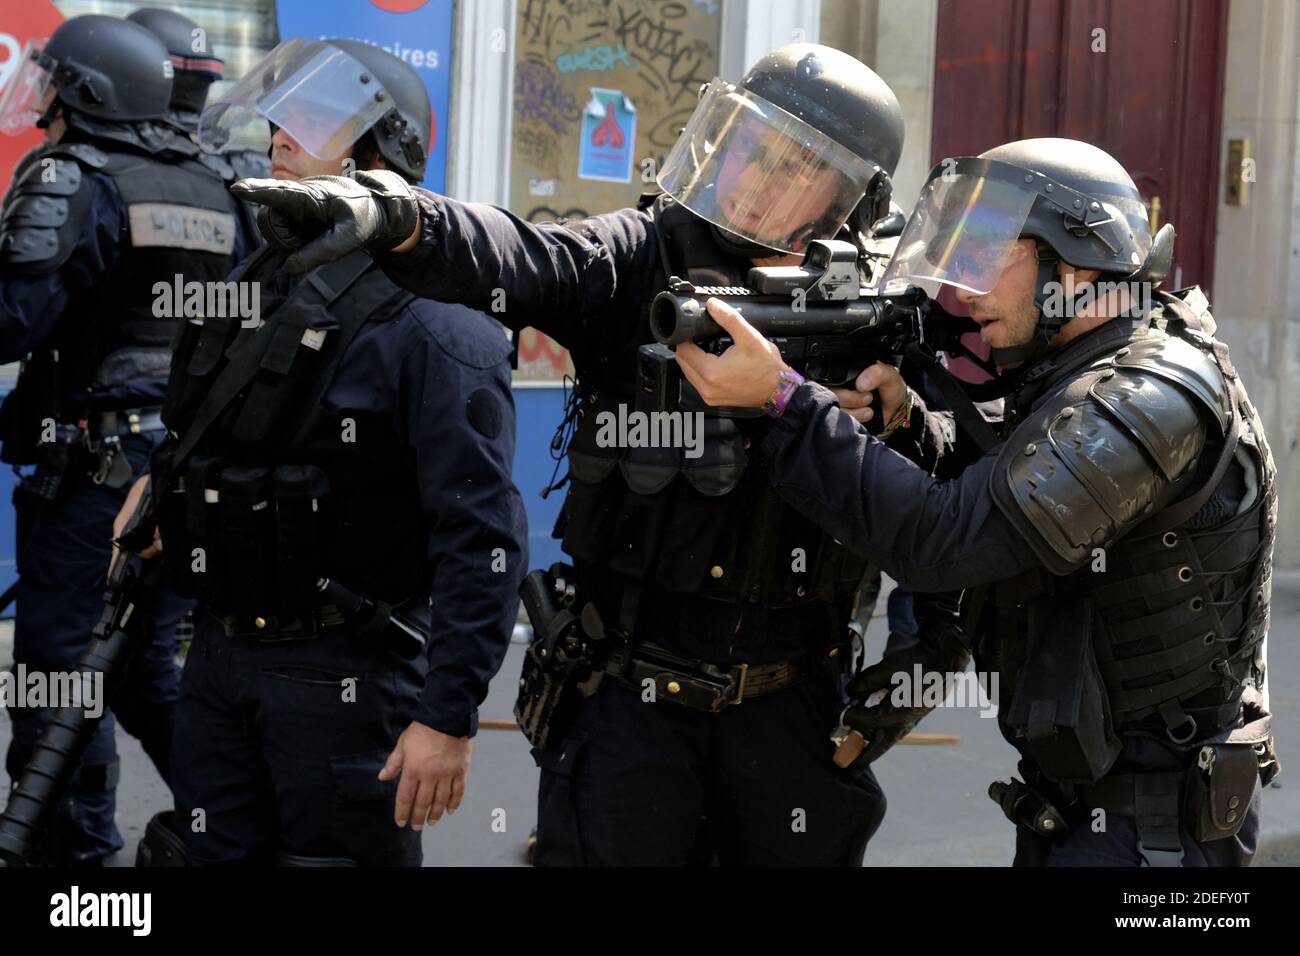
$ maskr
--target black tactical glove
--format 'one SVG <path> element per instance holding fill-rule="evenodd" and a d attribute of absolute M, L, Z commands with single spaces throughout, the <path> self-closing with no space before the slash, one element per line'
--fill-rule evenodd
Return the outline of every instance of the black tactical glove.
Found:
<path fill-rule="evenodd" d="M 387 170 L 357 171 L 353 177 L 313 176 L 300 180 L 246 179 L 235 183 L 230 190 L 239 198 L 262 206 L 258 218 L 259 229 L 273 246 L 296 251 L 286 260 L 285 267 L 291 271 L 305 271 L 358 250 L 385 251 L 403 243 L 414 231 L 419 221 L 418 204 L 407 182 L 398 174 Z"/>
<path fill-rule="evenodd" d="M 867 747 L 853 764 L 859 767 L 871 763 L 909 733 L 932 708 L 921 706 L 895 707 L 891 699 L 895 686 L 894 674 L 904 673 L 911 684 L 918 663 L 923 674 L 938 672 L 945 675 L 961 673 L 966 669 L 970 655 L 961 627 L 956 619 L 947 615 L 922 615 L 918 607 L 919 632 L 915 642 L 884 656 L 881 661 L 869 667 L 849 682 L 846 691 L 853 702 L 844 712 L 841 723 L 858 732 L 867 740 Z M 886 691 L 881 702 L 868 707 L 864 702 L 876 691 Z M 922 688 L 913 688 L 918 696 Z"/>

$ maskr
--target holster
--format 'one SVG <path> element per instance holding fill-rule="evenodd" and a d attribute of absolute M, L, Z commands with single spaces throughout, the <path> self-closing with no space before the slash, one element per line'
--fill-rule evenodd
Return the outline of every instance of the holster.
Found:
<path fill-rule="evenodd" d="M 988 795 L 994 802 L 998 803 L 1007 819 L 1014 824 L 1025 827 L 1042 836 L 1052 837 L 1066 831 L 1068 824 L 1053 802 L 1031 785 L 1013 777 L 1008 782 L 995 781 L 989 785 Z"/>
<path fill-rule="evenodd" d="M 521 729 L 534 748 L 545 749 L 554 729 L 562 727 L 573 703 L 582 692 L 593 693 L 602 673 L 596 670 L 596 643 L 604 639 L 604 629 L 593 605 L 580 603 L 574 568 L 557 562 L 547 570 L 535 570 L 526 575 L 520 586 L 520 596 L 533 629 L 533 635 L 525 655 L 514 712 Z"/>
<path fill-rule="evenodd" d="M 86 440 L 86 431 L 75 425 L 61 425 L 56 428 L 56 440 L 37 444 L 34 455 L 36 467 L 33 473 L 22 477 L 17 489 L 19 495 L 40 504 L 52 504 L 65 500 L 74 486 L 76 477 L 88 473 L 93 459 Z"/>

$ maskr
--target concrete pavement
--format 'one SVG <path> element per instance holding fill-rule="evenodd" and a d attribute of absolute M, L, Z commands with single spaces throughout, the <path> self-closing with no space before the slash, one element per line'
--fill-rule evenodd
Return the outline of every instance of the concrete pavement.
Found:
<path fill-rule="evenodd" d="M 1006 866 L 1012 861 L 1013 830 L 986 794 L 989 781 L 1014 774 L 1016 755 L 999 735 L 995 720 L 982 718 L 976 709 L 939 709 L 920 726 L 920 731 L 961 735 L 958 745 L 898 746 L 875 766 L 890 803 L 884 822 L 868 849 L 866 863 L 878 866 Z M 537 774 L 524 739 L 518 732 L 483 730 L 477 738 L 469 789 L 461 810 L 424 833 L 425 865 L 522 866 L 524 841 L 535 822 Z M 1264 793 L 1264 823 L 1257 865 L 1300 864 L 1300 664 L 1300 572 L 1276 576 L 1270 642 L 1270 694 L 1283 777 Z M 123 762 L 117 820 L 129 847 L 115 863 L 129 866 L 149 815 L 170 804 L 168 793 L 136 742 L 119 729 L 119 748 Z M 481 712 L 484 719 L 510 719 L 523 648 L 515 644 Z M 883 621 L 876 618 L 869 633 L 872 651 L 878 654 L 886 635 Z M 7 624 L 0 634 L 0 666 L 9 666 L 11 645 Z M 0 749 L 8 745 L 9 721 L 0 718 Z"/>

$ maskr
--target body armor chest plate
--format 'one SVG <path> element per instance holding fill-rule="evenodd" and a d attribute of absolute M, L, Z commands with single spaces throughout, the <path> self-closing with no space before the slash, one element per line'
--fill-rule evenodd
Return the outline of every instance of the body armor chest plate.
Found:
<path fill-rule="evenodd" d="M 126 242 L 120 249 L 106 287 L 76 291 L 68 312 L 83 336 L 87 325 L 95 330 L 95 354 L 89 358 L 95 388 L 108 388 L 151 376 L 163 379 L 170 359 L 170 345 L 176 325 L 188 314 L 209 310 L 214 303 L 237 310 L 240 302 L 217 287 L 230 273 L 238 226 L 223 184 L 195 161 L 164 163 L 147 156 L 122 153 L 109 154 L 99 171 L 111 177 L 126 207 Z M 86 314 L 95 316 L 91 323 L 84 322 Z"/>
<path fill-rule="evenodd" d="M 393 321 L 411 299 L 359 253 L 309 274 L 280 302 L 273 302 L 264 325 L 253 330 L 230 321 L 188 322 L 178 345 L 163 420 L 180 438 L 165 442 L 154 455 L 155 490 L 164 537 L 182 542 L 169 566 L 177 592 L 196 597 L 215 610 L 238 615 L 293 616 L 314 605 L 315 584 L 322 575 L 338 579 L 351 590 L 391 602 L 408 598 L 427 582 L 427 540 L 422 521 L 411 518 L 422 514 L 412 450 L 395 434 L 389 417 L 329 408 L 322 399 L 352 338 L 368 323 Z M 232 379 L 243 386 L 223 404 L 212 397 L 231 387 Z M 191 560 L 197 548 L 207 564 L 198 571 Z M 198 428 L 202 435 L 185 450 L 186 436 Z M 247 367 L 243 383 L 235 374 Z M 384 542 L 379 559 L 374 545 Z"/>
<path fill-rule="evenodd" d="M 1039 535 L 1033 543 L 1056 573 L 1034 572 L 1025 579 L 1001 583 L 980 596 L 979 640 L 983 655 L 1003 674 L 1003 732 L 1022 750 L 1034 734 L 1016 721 L 1044 691 L 1026 686 L 1021 675 L 1037 675 L 1044 648 L 1068 642 L 1076 629 L 1090 646 L 1087 665 L 1104 691 L 1105 719 L 1113 733 L 1146 732 L 1188 746 L 1238 721 L 1243 693 L 1263 683 L 1261 644 L 1268 628 L 1270 567 L 1277 508 L 1274 464 L 1258 416 L 1226 358 L 1176 335 L 1143 330 L 1047 387 L 1003 450 L 1007 468 L 994 476 L 994 495 L 1003 481 L 1002 510 L 1021 509 L 1012 522 Z M 1143 482 L 1174 482 L 1182 471 L 1187 477 L 1171 505 L 1153 515 L 1134 491 Z M 1050 443 L 1053 467 L 1033 473 L 1009 464 L 1033 457 L 1022 446 L 1028 431 L 1030 443 Z M 1172 524 L 1161 517 L 1202 490 L 1199 507 L 1190 517 Z M 1080 427 L 1080 454 L 1073 454 L 1069 417 L 1095 414 L 1096 424 Z M 1051 485 L 1055 514 L 1040 513 L 1043 487 Z M 1187 435 L 1194 427 L 1206 434 L 1198 459 Z M 1226 441 L 1231 441 L 1222 475 L 1208 488 Z M 1198 410 L 1190 426 L 1184 422 L 1184 407 Z M 1125 478 L 1112 492 L 1105 482 L 1117 475 Z M 1110 461 L 1108 448 L 1124 452 L 1124 460 Z M 1235 402 L 1241 425 L 1230 427 Z"/>
<path fill-rule="evenodd" d="M 780 499 L 766 479 L 767 469 L 756 455 L 767 420 L 740 420 L 690 412 L 661 413 L 637 406 L 635 348 L 617 362 L 586 361 L 575 355 L 582 379 L 576 432 L 568 450 L 571 483 L 557 528 L 566 551 L 581 563 L 598 566 L 639 584 L 737 603 L 753 601 L 776 607 L 815 601 L 843 602 L 855 595 L 866 565 Z M 715 284 L 728 277 L 740 281 L 739 264 L 708 240 L 708 226 L 671 201 L 661 197 L 652 210 L 664 271 Z M 637 324 L 643 341 L 650 342 L 647 301 Z"/>

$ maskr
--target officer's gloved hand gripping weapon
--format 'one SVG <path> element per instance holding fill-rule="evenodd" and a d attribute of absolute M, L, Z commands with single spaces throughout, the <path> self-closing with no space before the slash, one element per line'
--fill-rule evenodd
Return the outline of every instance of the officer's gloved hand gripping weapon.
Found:
<path fill-rule="evenodd" d="M 876 362 L 889 357 L 909 357 L 922 367 L 935 364 L 936 352 L 969 354 L 959 341 L 962 334 L 979 328 L 972 320 L 951 316 L 916 286 L 888 296 L 861 287 L 857 247 L 844 240 L 812 240 L 802 265 L 750 268 L 746 287 L 700 287 L 674 276 L 652 303 L 649 324 L 658 344 L 641 346 L 638 358 L 639 387 L 646 401 L 660 411 L 705 411 L 737 417 L 762 414 L 757 410 L 722 410 L 708 407 L 681 374 L 670 347 L 691 340 L 710 353 L 721 354 L 732 341 L 706 311 L 706 300 L 716 296 L 737 310 L 758 332 L 776 344 L 784 361 L 806 378 L 828 386 L 852 387 L 858 373 Z"/>
<path fill-rule="evenodd" d="M 143 561 L 135 554 L 152 544 L 155 527 L 150 491 L 147 482 L 136 508 L 117 540 L 119 546 L 110 569 L 103 612 L 93 631 L 93 640 L 78 664 L 83 688 L 103 681 L 98 717 L 89 715 L 85 706 L 62 706 L 43 731 L 24 770 L 10 794 L 8 804 L 0 819 L 0 866 L 31 863 L 60 798 L 78 767 L 98 724 L 114 699 L 132 655 L 148 640 L 152 630 L 152 609 L 154 593 L 162 574 L 160 558 Z"/>
<path fill-rule="evenodd" d="M 230 191 L 240 199 L 260 205 L 258 228 L 273 247 L 293 251 L 284 264 L 290 271 L 302 272 L 343 257 L 356 250 L 387 251 L 409 239 L 419 220 L 418 204 L 407 182 L 397 173 L 386 170 L 357 171 L 351 176 L 310 176 L 297 181 L 266 179 L 245 179 L 234 184 Z"/>
<path fill-rule="evenodd" d="M 886 652 L 881 661 L 865 669 L 849 681 L 845 691 L 851 702 L 842 712 L 839 726 L 832 734 L 831 740 L 837 745 L 834 761 L 841 767 L 860 767 L 873 762 L 906 736 L 934 708 L 925 701 L 924 684 L 928 675 L 942 676 L 944 696 L 948 692 L 951 680 L 965 671 L 970 659 L 970 651 L 960 620 L 955 600 L 934 594 L 916 602 L 918 632 L 914 642 Z M 917 674 L 922 675 L 922 686 L 917 686 Z"/>

